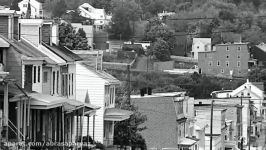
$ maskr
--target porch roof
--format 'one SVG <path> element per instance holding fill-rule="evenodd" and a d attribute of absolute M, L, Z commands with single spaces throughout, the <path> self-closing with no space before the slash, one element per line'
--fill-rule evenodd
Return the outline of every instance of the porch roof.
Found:
<path fill-rule="evenodd" d="M 128 119 L 129 119 L 129 117 L 134 113 L 131 111 L 129 111 L 116 108 L 107 108 L 105 111 L 104 116 L 104 120 L 111 121 L 122 121 Z"/>
<path fill-rule="evenodd" d="M 190 138 L 183 138 L 179 141 L 181 142 L 177 145 L 184 146 L 185 146 L 189 147 L 195 144 L 198 140 Z"/>
<path fill-rule="evenodd" d="M 94 105 L 67 98 L 58 96 L 53 96 L 45 94 L 35 93 L 28 93 L 28 95 L 30 98 L 30 108 L 33 109 L 41 109 L 46 110 L 58 107 L 62 107 L 63 106 L 65 112 L 72 112 L 76 110 L 78 110 L 77 114 L 78 113 L 80 116 L 83 112 L 83 108 L 86 115 L 89 115 L 89 113 L 87 113 L 97 109 L 101 108 Z M 27 97 L 23 94 L 19 94 L 8 100 L 11 102 L 16 102 L 18 101 L 27 99 Z"/>

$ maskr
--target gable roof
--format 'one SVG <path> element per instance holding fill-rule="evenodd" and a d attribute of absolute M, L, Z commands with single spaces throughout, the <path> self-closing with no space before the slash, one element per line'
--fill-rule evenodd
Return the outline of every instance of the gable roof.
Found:
<path fill-rule="evenodd" d="M 60 46 L 57 46 L 54 44 L 51 46 L 43 42 L 42 41 L 42 45 L 43 45 L 51 51 L 63 59 L 68 62 L 72 62 L 82 60 L 82 58 L 81 58 L 76 54 L 72 52 L 64 47 Z"/>
<path fill-rule="evenodd" d="M 205 45 L 209 45 L 207 44 L 211 45 L 211 38 L 193 38 L 193 44 L 199 42 L 203 43 Z"/>
<path fill-rule="evenodd" d="M 97 70 L 93 68 L 86 63 L 87 62 L 82 62 L 81 65 L 83 65 L 85 67 L 89 70 L 96 74 L 98 77 L 106 81 L 107 84 L 121 84 L 121 82 L 117 79 L 111 75 L 106 72 L 101 70 Z"/>

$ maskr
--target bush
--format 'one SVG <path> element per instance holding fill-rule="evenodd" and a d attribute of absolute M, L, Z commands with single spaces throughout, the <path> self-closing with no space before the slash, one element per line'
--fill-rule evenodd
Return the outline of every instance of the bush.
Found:
<path fill-rule="evenodd" d="M 123 51 L 135 51 L 140 57 L 140 55 L 144 55 L 145 53 L 143 48 L 141 44 L 124 44 L 122 48 Z"/>

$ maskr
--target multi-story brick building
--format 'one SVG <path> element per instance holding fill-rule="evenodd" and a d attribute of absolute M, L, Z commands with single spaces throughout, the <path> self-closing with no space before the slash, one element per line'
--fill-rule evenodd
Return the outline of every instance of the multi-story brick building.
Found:
<path fill-rule="evenodd" d="M 230 77 L 234 76 L 238 77 L 247 75 L 248 71 L 248 62 L 250 58 L 249 48 L 247 43 L 231 43 L 227 44 L 218 44 L 214 46 L 212 51 L 199 52 L 198 57 L 198 64 L 201 74 L 220 76 Z"/>

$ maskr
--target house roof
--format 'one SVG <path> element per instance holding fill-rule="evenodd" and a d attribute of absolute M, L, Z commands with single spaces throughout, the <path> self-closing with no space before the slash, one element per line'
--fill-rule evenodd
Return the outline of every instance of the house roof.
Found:
<path fill-rule="evenodd" d="M 5 47 L 6 48 L 10 46 L 10 44 L 6 41 L 4 39 L 0 38 L 0 47 Z"/>
<path fill-rule="evenodd" d="M 261 90 L 264 91 L 264 83 L 262 82 L 251 82 L 252 84 Z"/>
<path fill-rule="evenodd" d="M 197 42 L 200 42 L 204 44 L 205 45 L 209 45 L 207 44 L 211 45 L 211 38 L 193 38 L 193 44 Z"/>
<path fill-rule="evenodd" d="M 266 53 L 266 44 L 265 43 L 261 43 L 255 46 L 259 48 Z"/>
<path fill-rule="evenodd" d="M 179 144 L 177 145 L 184 146 L 191 146 L 195 144 L 198 140 L 196 140 L 191 138 L 185 137 L 187 138 L 181 138 Z"/>
<path fill-rule="evenodd" d="M 57 46 L 54 44 L 51 46 L 43 42 L 42 45 L 43 45 L 57 55 L 66 61 L 69 62 L 78 61 L 83 59 L 81 58 L 76 54 L 65 48 L 66 47 Z"/>
<path fill-rule="evenodd" d="M 106 72 L 101 70 L 97 70 L 93 68 L 86 63 L 87 62 L 82 62 L 81 65 L 82 65 L 94 73 L 100 78 L 106 81 L 107 84 L 121 84 L 121 82 L 117 79 L 111 75 Z"/>
<path fill-rule="evenodd" d="M 144 115 L 146 115 L 147 119 L 142 125 L 148 128 L 144 130 L 141 133 L 146 142 L 148 148 L 149 147 L 156 147 L 159 149 L 164 148 L 162 147 L 176 146 L 177 137 L 176 135 L 177 133 L 172 131 L 176 131 L 177 118 L 176 113 L 173 97 L 149 97 L 143 96 L 145 97 L 137 98 L 131 97 L 131 101 L 137 108 L 138 106 L 138 111 L 142 113 Z"/>
<path fill-rule="evenodd" d="M 130 116 L 134 113 L 131 111 L 129 111 L 116 108 L 107 108 L 104 113 L 104 120 L 115 121 L 122 121 L 127 119 L 131 117 Z"/>

